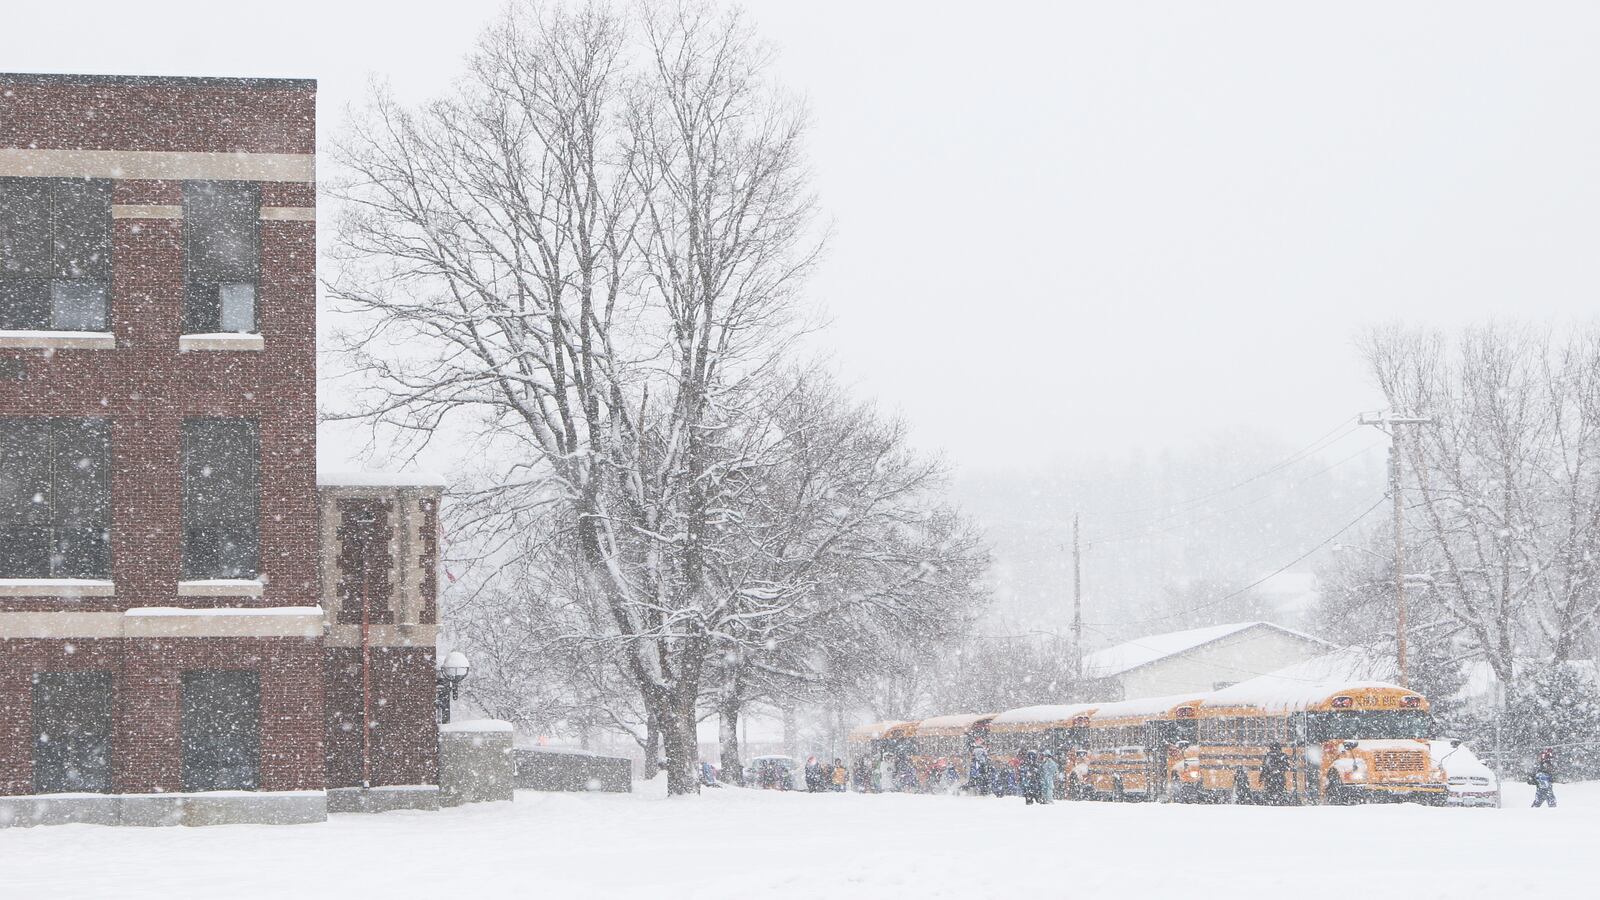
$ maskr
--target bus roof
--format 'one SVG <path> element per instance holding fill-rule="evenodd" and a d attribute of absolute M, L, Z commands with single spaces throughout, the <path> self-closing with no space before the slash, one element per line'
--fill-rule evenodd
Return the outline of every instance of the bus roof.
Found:
<path fill-rule="evenodd" d="M 1094 712 L 1099 704 L 1087 703 L 1061 705 L 1042 705 L 1019 708 L 1000 713 L 992 719 L 991 726 L 1012 725 L 1030 725 L 1069 724 L 1073 718 Z"/>
<path fill-rule="evenodd" d="M 1350 696 L 1359 707 L 1366 708 L 1399 704 L 1381 702 L 1380 698 L 1421 695 L 1391 683 L 1376 681 L 1341 681 L 1307 682 L 1268 675 L 1246 681 L 1215 692 L 1205 698 L 1203 709 L 1237 706 L 1248 706 L 1275 712 L 1316 710 L 1330 707 L 1335 696 Z M 1420 708 L 1425 708 L 1426 700 L 1419 700 Z"/>
<path fill-rule="evenodd" d="M 907 723 L 901 720 L 888 720 L 855 727 L 847 736 L 847 741 L 863 742 L 877 739 L 890 729 Z"/>
<path fill-rule="evenodd" d="M 1100 705 L 1093 712 L 1092 721 L 1097 722 L 1102 720 L 1129 717 L 1148 717 L 1170 713 L 1180 707 L 1187 706 L 1199 707 L 1207 695 L 1190 693 L 1147 698 L 1138 698 Z"/>
<path fill-rule="evenodd" d="M 919 736 L 939 736 L 964 735 L 975 723 L 993 716 L 983 714 L 961 714 L 932 717 L 918 722 L 914 733 Z"/>

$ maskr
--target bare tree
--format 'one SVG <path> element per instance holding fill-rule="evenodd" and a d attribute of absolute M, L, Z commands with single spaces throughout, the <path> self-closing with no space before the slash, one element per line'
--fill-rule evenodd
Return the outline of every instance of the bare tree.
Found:
<path fill-rule="evenodd" d="M 1518 660 L 1537 653 L 1558 663 L 1590 649 L 1600 608 L 1600 593 L 1595 590 L 1600 540 L 1600 332 L 1587 328 L 1561 340 L 1532 327 L 1498 325 L 1467 330 L 1452 342 L 1440 334 L 1387 328 L 1369 333 L 1363 347 L 1377 379 L 1394 408 L 1435 416 L 1438 423 L 1406 434 L 1402 449 L 1417 483 L 1407 489 L 1416 548 L 1407 568 L 1430 579 L 1432 596 L 1459 627 L 1470 648 L 1483 655 L 1508 690 L 1515 690 Z"/>
<path fill-rule="evenodd" d="M 842 405 L 836 390 L 780 372 L 797 327 L 796 291 L 817 253 L 802 145 L 805 113 L 768 84 L 768 56 L 740 14 L 698 5 L 642 6 L 630 17 L 594 5 L 532 13 L 517 5 L 486 34 L 453 96 L 410 111 L 379 91 L 369 117 L 337 149 L 349 177 L 335 189 L 348 208 L 338 236 L 343 268 L 329 291 L 363 326 L 350 334 L 346 359 L 368 388 L 346 414 L 427 442 L 475 423 L 473 450 L 504 463 L 457 497 L 455 529 L 482 568 L 509 574 L 509 583 L 484 589 L 486 620 L 518 610 L 519 626 L 476 630 L 508 688 L 493 705 L 532 717 L 517 690 L 549 669 L 526 662 L 531 653 L 555 660 L 573 676 L 543 699 L 545 717 L 614 715 L 612 725 L 634 732 L 634 714 L 607 700 L 620 679 L 636 698 L 648 749 L 660 741 L 672 794 L 695 791 L 696 723 L 710 668 L 721 664 L 739 696 L 741 677 L 800 686 L 816 683 L 830 653 L 805 637 L 928 627 L 927 609 L 949 609 L 982 554 L 967 526 L 933 508 L 939 470 L 906 452 L 903 429 Z"/>

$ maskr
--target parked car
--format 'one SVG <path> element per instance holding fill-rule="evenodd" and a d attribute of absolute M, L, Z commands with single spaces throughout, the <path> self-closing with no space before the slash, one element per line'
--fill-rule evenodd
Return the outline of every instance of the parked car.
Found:
<path fill-rule="evenodd" d="M 1467 807 L 1502 807 L 1501 789 L 1498 777 L 1488 766 L 1481 761 L 1465 743 L 1455 740 L 1432 740 L 1431 752 L 1446 775 L 1448 786 L 1447 805 Z"/>
<path fill-rule="evenodd" d="M 787 790 L 794 790 L 798 788 L 796 782 L 799 766 L 792 757 L 780 755 L 770 755 L 753 758 L 747 770 L 747 784 L 764 789 Z"/>

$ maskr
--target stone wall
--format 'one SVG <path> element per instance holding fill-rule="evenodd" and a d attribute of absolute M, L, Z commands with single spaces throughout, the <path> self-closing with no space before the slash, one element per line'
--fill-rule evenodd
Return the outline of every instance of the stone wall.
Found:
<path fill-rule="evenodd" d="M 509 723 L 497 720 L 472 720 L 439 725 L 440 791 L 440 806 L 453 806 L 474 802 L 512 800 L 515 783 L 515 760 L 513 752 L 513 730 Z"/>
<path fill-rule="evenodd" d="M 517 748 L 514 753 L 516 765 L 515 785 L 517 789 L 569 792 L 601 791 L 608 792 L 630 792 L 632 785 L 632 761 L 626 758 L 601 756 L 584 751 L 565 751 L 540 748 Z"/>

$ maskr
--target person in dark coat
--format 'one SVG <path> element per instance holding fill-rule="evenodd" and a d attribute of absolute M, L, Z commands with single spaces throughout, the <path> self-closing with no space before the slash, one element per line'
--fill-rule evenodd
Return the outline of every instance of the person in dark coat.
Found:
<path fill-rule="evenodd" d="M 1553 789 L 1555 773 L 1554 758 L 1554 753 L 1552 749 L 1546 748 L 1540 752 L 1538 765 L 1531 780 L 1536 788 L 1536 795 L 1532 805 L 1536 808 L 1547 804 L 1551 808 L 1555 808 L 1557 804 Z"/>
<path fill-rule="evenodd" d="M 1262 784 L 1267 804 L 1272 805 L 1282 805 L 1285 799 L 1287 774 L 1289 770 L 1289 759 L 1279 743 L 1272 743 L 1263 757 L 1261 772 Z"/>
<path fill-rule="evenodd" d="M 815 756 L 809 757 L 805 766 L 804 773 L 806 788 L 807 792 L 816 792 L 822 789 L 822 774 L 821 767 Z"/>
<path fill-rule="evenodd" d="M 1027 805 L 1031 805 L 1039 799 L 1040 772 L 1038 755 L 1035 751 L 1029 750 L 1022 753 L 1019 761 L 1018 772 L 1019 787 Z"/>

